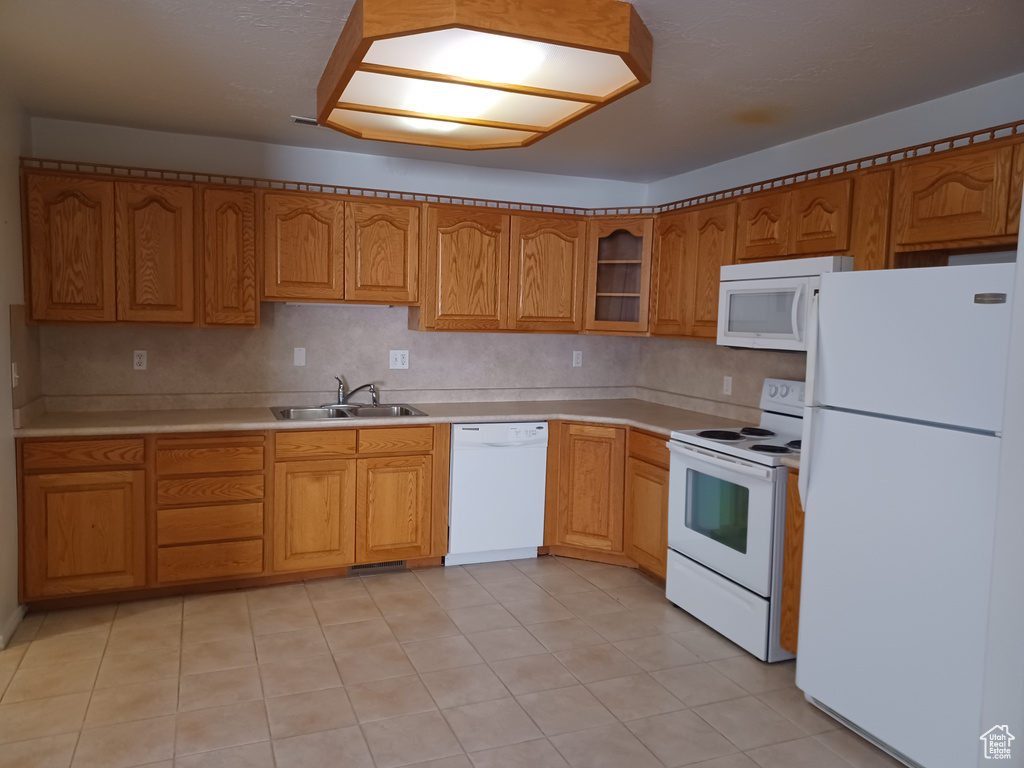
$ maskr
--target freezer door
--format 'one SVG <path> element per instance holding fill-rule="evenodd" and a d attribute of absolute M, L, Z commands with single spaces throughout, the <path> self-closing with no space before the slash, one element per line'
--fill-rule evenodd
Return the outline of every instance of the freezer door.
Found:
<path fill-rule="evenodd" d="M 814 404 L 1000 433 L 1004 401 L 1014 263 L 933 268 L 832 273 L 822 276 L 819 299 L 819 328 L 816 352 Z"/>
<path fill-rule="evenodd" d="M 964 768 L 978 763 L 982 688 L 1000 438 L 824 410 L 813 425 L 813 462 L 807 495 L 796 684 L 810 696 L 927 768 Z"/>

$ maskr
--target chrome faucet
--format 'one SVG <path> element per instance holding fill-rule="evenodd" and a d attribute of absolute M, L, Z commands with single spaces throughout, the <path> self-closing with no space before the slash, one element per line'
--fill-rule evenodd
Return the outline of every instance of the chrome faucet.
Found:
<path fill-rule="evenodd" d="M 344 405 L 348 404 L 349 398 L 356 393 L 364 389 L 368 391 L 371 397 L 371 403 L 374 407 L 379 405 L 378 392 L 374 383 L 365 384 L 350 390 L 346 390 L 344 378 L 336 376 L 338 384 L 337 405 Z"/>

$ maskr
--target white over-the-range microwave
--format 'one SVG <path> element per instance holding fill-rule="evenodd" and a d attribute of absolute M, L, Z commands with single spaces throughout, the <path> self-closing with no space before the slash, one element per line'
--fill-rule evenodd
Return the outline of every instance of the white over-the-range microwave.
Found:
<path fill-rule="evenodd" d="M 815 320 L 811 317 L 812 293 L 820 286 L 820 275 L 831 272 L 852 271 L 853 256 L 826 256 L 821 257 L 721 266 L 717 344 L 726 346 L 798 351 L 807 351 L 807 331 Z"/>

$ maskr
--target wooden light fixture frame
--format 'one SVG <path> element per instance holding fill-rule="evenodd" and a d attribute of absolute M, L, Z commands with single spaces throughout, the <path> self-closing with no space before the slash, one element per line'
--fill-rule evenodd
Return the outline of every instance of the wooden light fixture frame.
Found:
<path fill-rule="evenodd" d="M 489 149 L 527 146 L 651 82 L 653 38 L 631 4 L 617 0 L 357 0 L 326 66 L 317 89 L 317 123 L 358 138 L 460 149 Z M 619 56 L 634 76 L 634 81 L 603 97 L 554 91 L 519 85 L 501 85 L 430 72 L 392 68 L 362 62 L 374 41 L 452 28 L 457 28 L 588 50 Z M 487 87 L 513 93 L 582 102 L 586 105 L 549 127 L 513 124 L 477 119 L 427 114 L 374 106 L 339 103 L 345 88 L 357 71 L 403 76 L 432 81 Z M 332 112 L 339 107 L 356 111 L 404 117 L 439 119 L 462 124 L 532 132 L 522 141 L 466 144 L 443 134 L 423 134 L 358 130 L 332 119 Z"/>

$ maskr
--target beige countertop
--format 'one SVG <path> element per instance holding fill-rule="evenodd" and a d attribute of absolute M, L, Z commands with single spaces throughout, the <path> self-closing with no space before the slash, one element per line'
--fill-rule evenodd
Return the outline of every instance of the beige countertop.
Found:
<path fill-rule="evenodd" d="M 468 402 L 464 403 L 413 403 L 427 416 L 395 418 L 368 418 L 314 421 L 284 421 L 275 419 L 269 408 L 208 409 L 45 413 L 16 431 L 18 438 L 184 432 L 284 429 L 349 428 L 365 426 L 400 425 L 432 423 L 498 422 L 564 419 L 601 422 L 631 426 L 666 435 L 675 430 L 750 426 L 744 422 L 634 399 L 609 400 Z"/>

